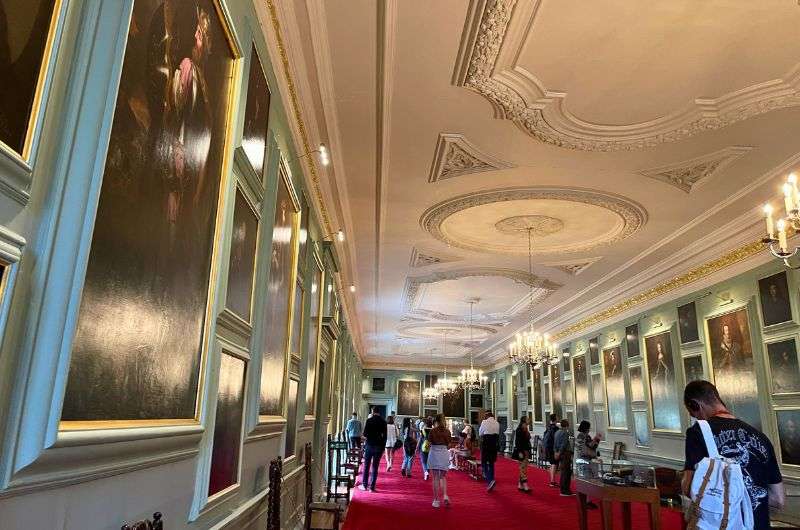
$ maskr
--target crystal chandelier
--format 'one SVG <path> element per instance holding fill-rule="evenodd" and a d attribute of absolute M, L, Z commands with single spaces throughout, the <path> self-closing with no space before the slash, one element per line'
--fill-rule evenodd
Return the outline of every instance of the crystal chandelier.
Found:
<path fill-rule="evenodd" d="M 444 372 L 443 378 L 438 380 L 434 387 L 439 395 L 449 394 L 455 391 L 458 387 L 456 380 L 448 378 L 447 369 L 447 355 L 446 357 L 447 335 L 448 331 L 446 328 L 443 332 L 443 355 L 445 359 Z"/>
<path fill-rule="evenodd" d="M 788 242 L 789 231 L 800 232 L 800 194 L 798 190 L 798 178 L 796 173 L 790 173 L 783 186 L 785 217 L 779 219 L 776 224 L 773 218 L 773 207 L 768 202 L 763 209 L 765 215 L 767 235 L 762 241 L 767 244 L 772 255 L 783 261 L 786 267 L 793 269 L 800 269 L 800 265 L 792 265 L 789 260 L 794 257 L 800 252 L 800 248 L 789 249 Z"/>
<path fill-rule="evenodd" d="M 426 399 L 434 399 L 438 397 L 439 393 L 434 386 L 430 386 L 423 389 L 423 398 Z M 437 379 L 437 383 L 438 385 L 438 381 Z"/>
<path fill-rule="evenodd" d="M 474 306 L 479 300 L 478 298 L 469 300 L 470 307 L 469 314 L 469 339 L 470 347 L 469 351 L 470 365 L 468 369 L 461 370 L 461 374 L 457 380 L 460 387 L 469 390 L 475 390 L 482 389 L 487 379 L 482 370 L 478 370 L 474 368 L 474 361 L 472 353 L 473 331 L 473 310 Z"/>
<path fill-rule="evenodd" d="M 546 363 L 553 364 L 558 362 L 557 343 L 550 343 L 548 334 L 543 334 L 535 330 L 533 325 L 534 317 L 534 283 L 532 249 L 532 239 L 535 226 L 526 227 L 528 242 L 528 269 L 530 281 L 530 298 L 529 302 L 530 316 L 530 330 L 517 334 L 514 340 L 509 346 L 509 358 L 513 364 L 528 365 L 538 368 Z"/>

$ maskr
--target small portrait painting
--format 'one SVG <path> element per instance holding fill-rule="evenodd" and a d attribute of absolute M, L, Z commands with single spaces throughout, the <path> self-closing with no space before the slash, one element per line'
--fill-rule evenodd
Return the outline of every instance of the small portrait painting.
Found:
<path fill-rule="evenodd" d="M 757 428 L 761 427 L 760 415 L 757 400 L 757 386 L 754 365 L 748 312 L 745 307 L 706 320 L 712 369 L 715 382 L 720 395 L 733 413 L 744 421 Z"/>
<path fill-rule="evenodd" d="M 208 495 L 211 496 L 237 483 L 239 478 L 239 458 L 241 445 L 242 423 L 246 361 L 223 352 L 220 359 L 218 393 L 213 441 Z"/>
<path fill-rule="evenodd" d="M 792 313 L 786 272 L 779 273 L 762 279 L 758 281 L 763 322 L 764 326 L 768 326 L 790 321 L 792 320 Z"/>
<path fill-rule="evenodd" d="M 590 420 L 589 414 L 590 414 L 589 398 L 588 379 L 587 370 L 584 357 L 580 356 L 573 359 L 573 375 L 577 413 L 579 420 Z"/>
<path fill-rule="evenodd" d="M 698 355 L 698 356 L 687 357 L 683 359 L 684 370 L 686 381 L 686 383 L 705 379 L 702 357 Z"/>
<path fill-rule="evenodd" d="M 470 411 L 470 423 L 473 425 L 478 425 L 480 422 L 480 411 L 476 411 L 472 410 L 474 411 Z"/>
<path fill-rule="evenodd" d="M 785 393 L 800 392 L 800 370 L 798 366 L 798 359 L 795 339 L 794 338 L 767 344 L 767 348 L 771 373 L 772 389 L 773 393 Z"/>
<path fill-rule="evenodd" d="M 638 357 L 640 355 L 639 334 L 638 324 L 633 324 L 625 328 L 626 339 L 627 357 L 630 358 Z"/>
<path fill-rule="evenodd" d="M 795 409 L 793 410 L 776 410 L 776 415 L 780 444 L 781 462 L 786 465 L 800 465 L 800 410 Z"/>
<path fill-rule="evenodd" d="M 570 349 L 571 348 L 567 347 L 562 350 L 562 371 L 566 373 L 566 372 L 570 372 L 571 368 L 570 357 Z"/>
<path fill-rule="evenodd" d="M 483 408 L 483 402 L 484 398 L 483 394 L 472 393 L 474 394 L 470 394 L 470 407 L 475 408 Z"/>
<path fill-rule="evenodd" d="M 598 404 L 604 402 L 603 395 L 603 390 L 602 375 L 598 373 L 599 374 L 592 374 L 591 378 L 592 382 L 592 390 L 593 402 Z"/>
<path fill-rule="evenodd" d="M 254 44 L 251 48 L 250 66 L 247 87 L 247 94 L 242 135 L 242 146 L 253 169 L 259 178 L 263 179 L 263 170 L 266 151 L 270 97 L 270 92 L 261 62 Z"/>
<path fill-rule="evenodd" d="M 606 383 L 606 396 L 609 426 L 614 427 L 627 428 L 627 420 L 625 386 L 620 360 L 620 347 L 617 346 L 603 350 L 603 365 Z"/>
<path fill-rule="evenodd" d="M 645 338 L 645 344 L 654 428 L 674 431 L 680 429 L 680 405 L 677 392 L 673 356 L 669 331 L 650 336 Z"/>
<path fill-rule="evenodd" d="M 696 306 L 694 301 L 691 302 L 678 307 L 678 316 L 680 343 L 685 344 L 691 343 L 699 341 L 699 335 L 697 319 Z"/>
<path fill-rule="evenodd" d="M 595 365 L 599 364 L 599 339 L 600 338 L 596 337 L 589 340 L 589 346 L 590 361 L 591 365 Z"/>
<path fill-rule="evenodd" d="M 541 400 L 542 392 L 542 379 L 540 370 L 533 370 L 533 400 L 528 403 L 533 407 L 534 413 L 534 419 L 537 423 L 542 421 L 542 404 Z"/>
<path fill-rule="evenodd" d="M 397 413 L 401 416 L 412 416 L 416 417 L 419 414 L 421 402 L 421 394 L 420 381 L 401 381 L 398 381 L 398 404 Z"/>
<path fill-rule="evenodd" d="M 551 401 L 550 389 L 550 385 L 548 382 L 544 382 L 543 388 L 544 396 L 544 402 L 545 406 L 550 405 Z"/>
<path fill-rule="evenodd" d="M 251 304 L 255 265 L 258 224 L 258 218 L 241 190 L 237 188 L 235 202 L 230 254 L 226 302 L 226 307 L 249 323 L 251 318 Z"/>
<path fill-rule="evenodd" d="M 438 409 L 434 408 L 432 409 L 426 408 L 423 413 L 423 417 L 427 418 L 429 417 L 433 418 L 434 417 L 439 413 Z"/>
<path fill-rule="evenodd" d="M 557 364 L 551 367 L 551 374 L 550 379 L 552 387 L 552 412 L 556 414 L 560 419 L 562 414 L 561 380 L 561 375 L 559 365 Z"/>
<path fill-rule="evenodd" d="M 640 402 L 645 400 L 642 373 L 642 368 L 639 366 L 629 368 L 631 391 L 631 400 L 634 402 Z"/>
<path fill-rule="evenodd" d="M 372 377 L 371 392 L 385 392 L 385 386 L 386 380 L 382 377 Z"/>
<path fill-rule="evenodd" d="M 643 446 L 648 446 L 650 441 L 650 434 L 648 422 L 647 411 L 633 411 L 635 437 L 636 445 Z"/>

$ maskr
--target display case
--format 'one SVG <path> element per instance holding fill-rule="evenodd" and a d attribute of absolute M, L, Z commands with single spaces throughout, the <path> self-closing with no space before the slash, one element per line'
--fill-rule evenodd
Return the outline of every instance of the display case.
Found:
<path fill-rule="evenodd" d="M 608 485 L 652 488 L 656 488 L 655 473 L 655 468 L 651 466 L 639 465 L 629 461 L 621 460 L 611 460 L 605 461 L 598 459 L 590 461 L 577 459 L 575 463 L 575 470 L 576 478 L 601 482 Z"/>

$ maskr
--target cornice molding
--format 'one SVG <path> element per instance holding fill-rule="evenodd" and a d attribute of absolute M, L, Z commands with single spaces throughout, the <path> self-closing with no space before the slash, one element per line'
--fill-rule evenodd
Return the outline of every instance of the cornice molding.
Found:
<path fill-rule="evenodd" d="M 412 268 L 420 268 L 447 263 L 453 262 L 462 260 L 458 257 L 445 255 L 436 252 L 418 249 L 417 247 L 413 247 L 409 265 Z"/>
<path fill-rule="evenodd" d="M 675 163 L 639 171 L 641 175 L 660 181 L 675 187 L 688 194 L 708 181 L 727 167 L 754 148 L 746 146 L 732 146 L 691 159 Z"/>
<path fill-rule="evenodd" d="M 512 121 L 531 136 L 545 143 L 569 149 L 592 151 L 625 151 L 638 150 L 685 139 L 705 131 L 721 129 L 737 122 L 775 110 L 800 105 L 800 63 L 783 76 L 713 98 L 696 98 L 683 107 L 661 118 L 644 122 L 621 125 L 597 124 L 582 120 L 570 113 L 566 107 L 567 93 L 549 90 L 534 75 L 515 63 L 528 32 L 534 30 L 534 22 L 541 0 L 519 3 L 515 0 L 472 0 L 453 77 L 453 84 L 467 88 L 483 96 L 494 106 L 495 116 Z"/>
<path fill-rule="evenodd" d="M 438 181 L 470 174 L 516 167 L 512 164 L 505 162 L 483 152 L 470 142 L 462 134 L 440 133 L 437 141 L 428 181 L 433 184 Z"/>

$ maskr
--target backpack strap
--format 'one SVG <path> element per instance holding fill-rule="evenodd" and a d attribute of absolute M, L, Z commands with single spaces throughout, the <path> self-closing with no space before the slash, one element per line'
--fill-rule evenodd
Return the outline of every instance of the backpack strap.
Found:
<path fill-rule="evenodd" d="M 726 530 L 728 526 L 730 509 L 730 467 L 726 466 L 723 470 L 723 513 L 720 528 L 720 530 Z"/>
<path fill-rule="evenodd" d="M 719 459 L 720 457 L 710 426 L 706 420 L 698 420 L 697 422 L 699 426 L 703 436 L 708 454 L 710 458 L 715 459 Z"/>
<path fill-rule="evenodd" d="M 700 511 L 700 506 L 713 471 L 716 461 L 712 459 L 709 461 L 709 465 L 700 487 L 696 498 L 692 503 L 689 509 L 689 519 L 687 527 L 687 530 L 696 530 L 699 519 Z"/>

